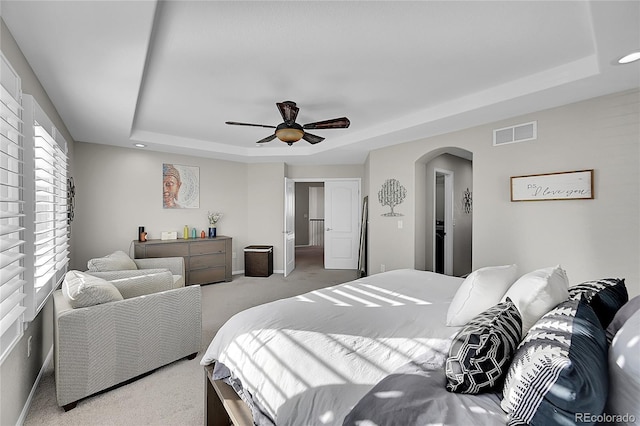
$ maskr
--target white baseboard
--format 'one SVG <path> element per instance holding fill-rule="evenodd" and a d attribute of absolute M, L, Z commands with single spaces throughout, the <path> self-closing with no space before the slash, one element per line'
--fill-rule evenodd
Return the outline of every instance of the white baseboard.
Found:
<path fill-rule="evenodd" d="M 29 395 L 26 401 L 17 423 L 16 425 L 19 426 L 23 425 L 25 421 L 27 416 L 34 396 L 40 381 L 43 375 L 46 368 L 51 361 L 53 356 L 53 345 L 52 345 L 34 383 Z"/>

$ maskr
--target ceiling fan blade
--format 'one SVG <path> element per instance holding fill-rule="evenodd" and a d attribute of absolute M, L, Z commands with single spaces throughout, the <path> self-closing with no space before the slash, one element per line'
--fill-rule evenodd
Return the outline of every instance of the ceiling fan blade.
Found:
<path fill-rule="evenodd" d="M 261 143 L 266 143 L 271 141 L 276 138 L 275 132 L 274 134 L 264 138 L 256 142 L 256 143 L 260 144 Z"/>
<path fill-rule="evenodd" d="M 338 118 L 316 122 L 303 125 L 303 129 L 319 129 L 340 128 L 348 128 L 350 124 L 349 118 L 344 117 Z"/>
<path fill-rule="evenodd" d="M 291 101 L 284 101 L 286 102 L 276 103 L 276 104 L 285 123 L 290 123 L 295 122 L 299 109 L 296 105 L 296 103 Z"/>
<path fill-rule="evenodd" d="M 305 132 L 302 138 L 311 144 L 315 144 L 320 142 L 324 140 L 325 138 Z"/>
<path fill-rule="evenodd" d="M 256 127 L 272 128 L 276 128 L 276 126 L 259 124 L 245 123 L 229 121 L 228 121 L 224 123 L 230 125 L 253 126 Z"/>

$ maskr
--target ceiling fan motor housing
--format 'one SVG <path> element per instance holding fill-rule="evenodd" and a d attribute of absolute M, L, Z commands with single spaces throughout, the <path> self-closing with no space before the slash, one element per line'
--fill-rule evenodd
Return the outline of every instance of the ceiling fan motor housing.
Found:
<path fill-rule="evenodd" d="M 277 138 L 286 143 L 290 145 L 295 142 L 299 141 L 304 135 L 304 131 L 301 125 L 295 123 L 283 123 L 279 124 L 276 128 L 275 134 Z"/>

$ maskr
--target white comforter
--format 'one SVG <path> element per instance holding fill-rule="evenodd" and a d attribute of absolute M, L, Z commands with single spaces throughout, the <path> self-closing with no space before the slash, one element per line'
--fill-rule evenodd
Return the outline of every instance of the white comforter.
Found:
<path fill-rule="evenodd" d="M 446 310 L 463 279 L 417 270 L 396 270 L 255 307 L 235 315 L 218 331 L 201 361 L 204 366 L 218 360 L 225 365 L 278 425 L 317 425 L 340 424 L 351 409 L 376 383 L 393 371 L 418 357 L 426 358 L 436 366 L 443 365 L 451 340 L 458 328 L 445 326 Z"/>

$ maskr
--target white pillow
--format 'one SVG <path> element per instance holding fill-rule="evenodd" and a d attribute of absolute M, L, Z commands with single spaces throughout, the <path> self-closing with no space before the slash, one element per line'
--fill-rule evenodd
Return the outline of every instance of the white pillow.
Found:
<path fill-rule="evenodd" d="M 63 294 L 73 308 L 80 308 L 116 301 L 123 300 L 122 295 L 112 283 L 103 279 L 78 271 L 73 270 L 66 273 L 62 288 Z"/>
<path fill-rule="evenodd" d="M 89 271 L 94 272 L 116 271 L 125 270 L 138 270 L 136 263 L 123 251 L 115 251 L 115 252 L 107 256 L 100 258 L 95 258 L 88 261 L 87 266 Z"/>
<path fill-rule="evenodd" d="M 463 326 L 476 316 L 499 303 L 502 297 L 517 278 L 517 265 L 506 265 L 481 268 L 473 272 L 466 278 L 457 291 L 448 309 L 446 321 L 446 326 Z"/>
<path fill-rule="evenodd" d="M 537 270 L 524 275 L 517 280 L 507 291 L 501 299 L 505 302 L 507 297 L 511 298 L 520 311 L 522 318 L 522 336 L 526 335 L 527 331 L 544 315 L 560 303 L 568 299 L 569 295 L 568 290 L 568 279 L 565 271 L 558 265 L 556 266 Z"/>

